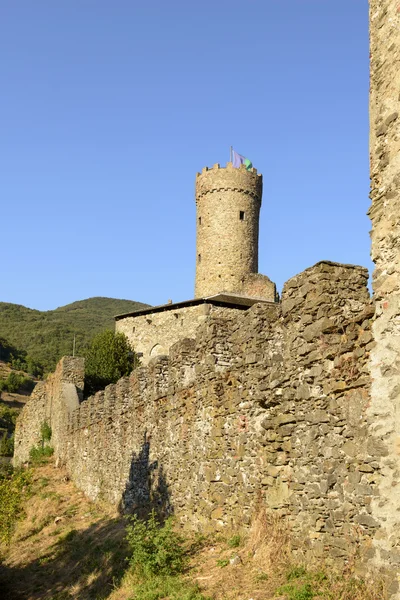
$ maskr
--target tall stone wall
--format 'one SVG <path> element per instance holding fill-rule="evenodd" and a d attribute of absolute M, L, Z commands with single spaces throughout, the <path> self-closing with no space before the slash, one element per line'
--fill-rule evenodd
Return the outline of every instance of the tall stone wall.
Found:
<path fill-rule="evenodd" d="M 400 138 L 399 100 L 400 80 L 399 60 L 400 56 L 400 8 L 398 0 L 370 0 L 370 63 L 371 67 L 370 110 L 371 207 L 369 212 L 372 223 L 372 258 L 375 263 L 373 278 L 373 288 L 376 301 L 376 315 L 373 327 L 375 346 L 371 354 L 370 366 L 372 379 L 371 400 L 368 410 L 370 424 L 368 435 L 381 449 L 377 458 L 381 475 L 377 483 L 378 492 L 371 505 L 372 513 L 381 526 L 381 531 L 374 541 L 376 562 L 397 570 L 400 563 L 400 342 Z"/>
<path fill-rule="evenodd" d="M 94 499 L 101 497 L 125 510 L 144 511 L 153 506 L 162 511 L 175 513 L 184 526 L 205 530 L 246 525 L 261 502 L 289 519 L 295 533 L 320 552 L 327 551 L 336 558 L 348 554 L 349 540 L 355 536 L 366 553 L 378 526 L 371 512 L 380 446 L 367 438 L 365 412 L 369 402 L 368 356 L 373 344 L 370 328 L 373 311 L 366 286 L 367 272 L 363 268 L 322 262 L 290 280 L 285 286 L 281 304 L 258 304 L 234 317 L 210 314 L 197 331 L 195 339 L 184 339 L 173 346 L 168 357 L 160 357 L 85 401 L 67 415 L 67 425 L 58 431 L 58 459 L 66 464 L 76 484 Z M 30 410 L 23 412 L 17 432 L 15 463 L 24 462 L 30 441 L 22 424 L 32 413 L 39 399 L 33 398 Z M 52 424 L 58 422 L 50 415 Z"/>

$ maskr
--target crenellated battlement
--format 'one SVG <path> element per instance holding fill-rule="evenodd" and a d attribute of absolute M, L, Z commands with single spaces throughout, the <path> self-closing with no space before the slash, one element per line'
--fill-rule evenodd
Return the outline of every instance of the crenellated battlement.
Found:
<path fill-rule="evenodd" d="M 197 173 L 196 178 L 196 204 L 205 194 L 219 192 L 230 192 L 243 193 L 249 195 L 261 204 L 262 192 L 262 175 L 257 173 L 256 169 L 247 170 L 243 164 L 239 168 L 233 167 L 232 163 L 228 162 L 225 167 L 220 167 L 220 164 L 215 164 L 212 168 L 204 167 L 201 173 Z"/>
<path fill-rule="evenodd" d="M 241 164 L 240 167 L 234 167 L 231 161 L 227 162 L 225 167 L 221 167 L 219 163 L 215 163 L 211 168 L 207 167 L 203 167 L 202 172 L 197 172 L 196 177 L 198 177 L 205 173 L 209 171 L 212 171 L 224 169 L 228 171 L 234 170 L 238 170 L 240 171 L 244 170 L 248 172 L 250 172 L 257 175 L 257 170 L 253 166 L 249 171 L 244 164 Z M 258 174 L 259 177 L 262 177 L 262 174 Z"/>

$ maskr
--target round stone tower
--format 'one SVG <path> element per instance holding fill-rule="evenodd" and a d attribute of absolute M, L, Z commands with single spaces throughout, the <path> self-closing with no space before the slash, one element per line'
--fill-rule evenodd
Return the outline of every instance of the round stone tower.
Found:
<path fill-rule="evenodd" d="M 201 174 L 197 173 L 196 184 L 197 231 L 197 244 L 195 297 L 207 297 L 221 292 L 244 293 L 249 276 L 258 272 L 258 252 L 259 218 L 262 195 L 262 178 L 255 169 L 247 170 L 243 164 L 240 168 L 235 168 L 228 162 L 226 168 L 221 168 L 217 163 L 212 169 L 204 168 Z"/>

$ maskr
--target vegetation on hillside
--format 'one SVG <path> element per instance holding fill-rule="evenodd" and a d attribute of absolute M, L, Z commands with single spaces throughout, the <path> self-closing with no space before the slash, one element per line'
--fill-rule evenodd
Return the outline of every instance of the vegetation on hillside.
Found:
<path fill-rule="evenodd" d="M 20 398 L 26 397 L 32 391 L 36 384 L 35 378 L 41 371 L 40 367 L 33 360 L 28 357 L 26 352 L 20 351 L 12 345 L 4 338 L 0 338 L 0 457 L 12 457 L 14 449 L 14 433 L 16 420 L 20 410 L 14 406 L 22 403 L 17 400 L 16 394 L 20 394 Z M 13 394 L 12 398 L 7 394 Z M 9 404 L 10 400 L 14 405 Z M 3 401 L 8 398 L 8 402 Z"/>
<path fill-rule="evenodd" d="M 96 335 L 89 346 L 84 352 L 85 360 L 85 396 L 93 394 L 97 391 L 105 388 L 108 384 L 115 383 L 122 377 L 128 375 L 137 366 L 139 362 L 133 350 L 130 345 L 127 337 L 122 333 L 115 333 L 109 329 Z"/>
<path fill-rule="evenodd" d="M 15 393 L 19 391 L 24 392 L 30 393 L 33 389 L 35 385 L 33 379 L 15 371 L 10 371 L 6 379 L 0 379 L 0 392 L 4 390 L 11 393 Z"/>
<path fill-rule="evenodd" d="M 0 337 L 0 361 L 3 361 L 9 364 L 11 368 L 19 371 L 23 371 L 35 377 L 40 377 L 43 373 L 42 366 L 30 356 L 29 356 L 25 350 L 18 349 L 3 337 Z"/>
<path fill-rule="evenodd" d="M 27 470 L 14 470 L 8 466 L 0 466 L 0 543 L 5 545 L 9 544 L 15 529 L 18 520 L 24 517 L 24 512 L 23 503 L 29 494 L 29 490 L 31 479 L 31 471 Z"/>
<path fill-rule="evenodd" d="M 19 410 L 10 407 L 5 404 L 0 403 L 0 456 L 10 457 L 13 455 L 14 447 L 14 435 L 16 420 L 19 413 Z"/>
<path fill-rule="evenodd" d="M 149 305 L 128 300 L 121 300 L 109 298 L 96 297 L 85 300 L 78 301 L 51 311 L 42 312 L 14 304 L 0 302 L 0 335 L 7 340 L 6 345 L 0 348 L 0 360 L 9 361 L 11 353 L 15 358 L 24 359 L 27 367 L 19 366 L 15 363 L 15 368 L 31 373 L 35 365 L 41 365 L 45 372 L 53 371 L 59 359 L 64 355 L 72 355 L 74 335 L 76 340 L 76 353 L 80 353 L 90 342 L 95 335 L 106 329 L 114 330 L 114 315 L 142 309 Z M 18 347 L 18 355 L 14 353 Z"/>

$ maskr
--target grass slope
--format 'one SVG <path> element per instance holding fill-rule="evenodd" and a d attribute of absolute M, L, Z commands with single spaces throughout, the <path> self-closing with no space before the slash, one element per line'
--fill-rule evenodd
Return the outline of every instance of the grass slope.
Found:
<path fill-rule="evenodd" d="M 293 554 L 288 526 L 276 516 L 260 511 L 249 532 L 232 532 L 226 538 L 222 533 L 207 537 L 197 535 L 187 538 L 185 544 L 189 564 L 183 575 L 173 577 L 156 575 L 139 580 L 127 561 L 132 551 L 126 538 L 127 519 L 117 514 L 108 506 L 91 502 L 70 482 L 65 468 L 56 468 L 51 458 L 47 463 L 31 470 L 29 487 L 21 486 L 21 475 L 17 472 L 12 490 L 13 496 L 3 494 L 0 480 L 0 535 L 7 524 L 12 534 L 9 546 L 0 542 L 0 596 L 2 600 L 310 600 L 386 600 L 388 596 L 379 580 L 373 581 L 371 572 L 368 582 L 364 582 L 355 576 L 354 563 L 356 548 L 349 548 L 348 560 L 343 572 L 334 572 L 331 565 L 319 560 L 302 559 L 300 548 Z M 151 555 L 141 556 L 141 560 L 147 560 Z"/>
<path fill-rule="evenodd" d="M 76 349 L 78 353 L 95 335 L 101 331 L 114 328 L 114 315 L 146 308 L 148 305 L 133 301 L 99 297 L 94 297 L 86 300 L 78 301 L 51 311 L 44 312 L 27 308 L 21 305 L 0 302 L 0 335 L 17 348 L 25 351 L 35 360 L 41 363 L 47 372 L 53 370 L 61 356 L 71 354 L 74 334 L 76 335 Z"/>

